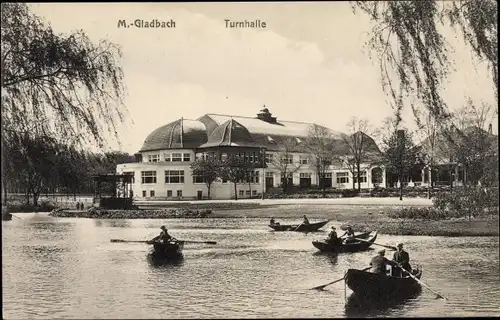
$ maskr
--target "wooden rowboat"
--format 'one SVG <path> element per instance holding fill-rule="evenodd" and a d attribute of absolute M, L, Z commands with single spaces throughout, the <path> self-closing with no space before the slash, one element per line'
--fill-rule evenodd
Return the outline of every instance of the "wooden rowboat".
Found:
<path fill-rule="evenodd" d="M 277 224 L 270 225 L 268 226 L 276 231 L 287 231 L 308 232 L 312 232 L 317 231 L 324 226 L 330 221 L 328 220 L 316 223 L 304 224 L 287 225 Z"/>
<path fill-rule="evenodd" d="M 337 245 L 330 243 L 325 240 L 316 241 L 312 241 L 313 245 L 322 252 L 340 253 L 345 252 L 355 252 L 364 251 L 368 249 L 376 240 L 378 234 L 376 230 L 372 232 L 368 232 L 355 234 L 355 237 L 358 238 L 367 240 L 368 242 L 357 241 L 355 240 L 351 240 L 346 243 L 338 244 Z"/>
<path fill-rule="evenodd" d="M 365 297 L 375 301 L 381 301 L 405 298 L 414 295 L 421 290 L 420 283 L 407 274 L 400 277 L 396 277 L 384 274 L 377 274 L 365 271 L 354 269 L 349 269 L 346 274 L 345 279 L 346 284 L 356 295 Z M 422 269 L 417 267 L 416 269 L 412 270 L 412 274 L 418 279 L 420 279 L 422 275 Z"/>
<path fill-rule="evenodd" d="M 148 260 L 155 264 L 163 264 L 174 261 L 177 261 L 183 258 L 182 251 L 184 247 L 184 242 L 180 241 L 171 241 L 166 244 L 159 242 L 154 242 L 152 251 L 148 255 Z"/>

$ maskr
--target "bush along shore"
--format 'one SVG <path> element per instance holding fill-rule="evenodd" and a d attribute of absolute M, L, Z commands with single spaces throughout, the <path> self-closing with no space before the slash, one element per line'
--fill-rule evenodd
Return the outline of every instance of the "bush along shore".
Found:
<path fill-rule="evenodd" d="M 110 219 L 159 219 L 182 218 L 204 218 L 209 216 L 213 213 L 211 209 L 203 210 L 177 209 L 164 209 L 142 210 L 107 210 L 95 208 L 89 208 L 91 209 L 78 211 L 72 210 L 55 209 L 48 215 L 53 217 L 76 218 Z"/>

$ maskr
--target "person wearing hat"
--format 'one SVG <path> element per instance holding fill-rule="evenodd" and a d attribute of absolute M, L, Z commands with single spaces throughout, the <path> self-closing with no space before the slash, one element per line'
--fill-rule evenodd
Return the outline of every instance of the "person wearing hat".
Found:
<path fill-rule="evenodd" d="M 385 250 L 383 249 L 379 251 L 378 252 L 377 256 L 373 257 L 370 263 L 372 273 L 384 274 L 385 276 L 387 273 L 387 265 L 391 265 L 392 266 L 396 264 L 393 261 L 389 260 L 385 257 Z"/>
<path fill-rule="evenodd" d="M 175 240 L 170 234 L 169 236 L 168 230 L 165 226 L 161 226 L 160 230 L 161 229 L 162 230 L 160 234 L 151 241 L 160 241 L 164 243 L 169 243 L 167 242 L 171 240 Z"/>
<path fill-rule="evenodd" d="M 410 260 L 408 252 L 407 252 L 403 249 L 403 245 L 404 244 L 400 243 L 397 246 L 397 250 L 394 254 L 393 257 L 393 261 L 397 263 L 403 267 L 406 270 L 411 272 L 411 265 L 409 264 L 409 260 Z M 402 269 L 398 267 L 393 270 L 395 271 L 393 275 L 401 277 L 402 275 L 403 277 L 403 270 L 400 270 Z"/>
<path fill-rule="evenodd" d="M 334 245 L 338 245 L 340 244 L 340 240 L 337 235 L 336 230 L 336 229 L 333 225 L 327 239 L 327 242 Z"/>

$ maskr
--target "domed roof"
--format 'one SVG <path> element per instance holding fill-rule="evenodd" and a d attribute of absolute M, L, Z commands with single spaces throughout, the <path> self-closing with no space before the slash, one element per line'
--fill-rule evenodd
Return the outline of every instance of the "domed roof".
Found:
<path fill-rule="evenodd" d="M 217 127 L 213 130 L 207 142 L 199 147 L 226 146 L 251 146 L 253 147 L 258 146 L 250 133 L 247 128 L 246 128 L 237 121 L 230 119 Z"/>
<path fill-rule="evenodd" d="M 188 120 L 182 118 L 158 128 L 148 135 L 144 142 L 142 147 L 139 152 L 151 151 L 165 149 L 187 149 L 196 148 L 207 141 L 206 127 L 202 122 L 195 120 Z"/>

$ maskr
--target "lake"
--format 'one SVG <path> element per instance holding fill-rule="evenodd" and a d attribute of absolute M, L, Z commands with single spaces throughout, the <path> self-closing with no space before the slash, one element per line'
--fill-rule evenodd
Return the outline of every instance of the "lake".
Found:
<path fill-rule="evenodd" d="M 403 241 L 413 263 L 423 266 L 423 282 L 448 299 L 436 300 L 435 295 L 424 288 L 419 296 L 400 304 L 373 308 L 361 308 L 352 303 L 351 292 L 342 281 L 327 287 L 325 291 L 308 290 L 342 277 L 348 268 L 365 268 L 376 251 L 331 256 L 317 253 L 310 241 L 327 237 L 325 232 L 304 234 L 289 232 L 270 232 L 267 227 L 268 219 L 240 219 L 104 220 L 53 218 L 44 213 L 16 214 L 22 218 L 2 223 L 3 314 L 5 319 L 34 318 L 204 318 L 371 317 L 377 316 L 404 317 L 500 316 L 500 302 L 499 239 L 494 237 L 451 238 L 438 237 L 378 235 L 377 243 L 393 245 Z M 147 240 L 158 234 L 160 225 L 167 225 L 170 234 L 178 239 L 217 241 L 217 245 L 185 244 L 183 262 L 162 267 L 151 266 L 145 258 L 150 246 L 144 244 L 110 243 L 109 239 Z M 332 225 L 340 226 L 331 221 L 324 229 Z"/>

